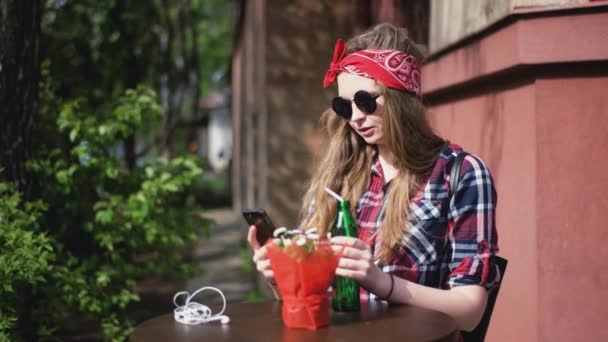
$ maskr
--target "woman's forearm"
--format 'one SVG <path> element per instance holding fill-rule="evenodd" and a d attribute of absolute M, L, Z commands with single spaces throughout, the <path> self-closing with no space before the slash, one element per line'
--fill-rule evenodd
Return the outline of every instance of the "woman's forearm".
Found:
<path fill-rule="evenodd" d="M 397 303 L 408 304 L 441 312 L 447 314 L 455 320 L 460 330 L 468 331 L 474 329 L 482 317 L 487 300 L 487 291 L 483 287 L 476 285 L 459 286 L 448 290 L 437 289 L 425 286 L 396 277 L 394 277 L 393 289 L 391 292 L 391 276 L 378 268 L 373 261 L 372 253 L 367 243 L 355 238 L 338 236 L 331 239 L 332 243 L 337 250 L 343 252 L 336 270 L 336 275 L 353 279 L 357 281 L 365 288 L 379 297 Z"/>
<path fill-rule="evenodd" d="M 449 290 L 437 289 L 414 283 L 398 277 L 394 277 L 393 291 L 388 299 L 390 302 L 397 303 L 407 304 L 441 312 L 447 314 L 455 320 L 460 330 L 469 331 L 474 329 L 479 322 L 483 314 L 487 300 L 487 293 L 486 289 L 478 285 L 471 285 L 455 287 Z M 378 296 L 383 297 L 387 295 L 390 289 L 390 275 L 379 270 L 379 273 L 373 287 L 369 285 L 368 289 Z"/>

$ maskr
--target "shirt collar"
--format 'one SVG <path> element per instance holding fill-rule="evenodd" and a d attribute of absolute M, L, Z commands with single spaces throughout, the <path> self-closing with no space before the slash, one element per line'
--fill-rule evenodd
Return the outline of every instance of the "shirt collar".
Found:
<path fill-rule="evenodd" d="M 380 177 L 382 181 L 382 184 L 384 184 L 384 175 L 383 170 L 381 164 L 377 155 L 373 159 L 370 170 L 370 175 Z"/>

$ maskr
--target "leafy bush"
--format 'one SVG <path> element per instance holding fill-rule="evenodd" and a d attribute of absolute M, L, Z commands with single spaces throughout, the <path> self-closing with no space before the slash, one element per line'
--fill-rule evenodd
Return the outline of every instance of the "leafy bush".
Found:
<path fill-rule="evenodd" d="M 52 269 L 51 264 L 54 260 L 54 255 L 50 241 L 46 235 L 40 231 L 38 221 L 45 206 L 40 202 L 29 202 L 23 203 L 11 185 L 4 183 L 0 183 L 0 341 L 9 341 L 9 332 L 15 328 L 18 318 L 28 303 L 24 301 L 28 294 L 29 289 L 45 283 L 44 276 L 50 273 Z"/>
<path fill-rule="evenodd" d="M 106 339 L 120 340 L 129 335 L 131 324 L 126 317 L 127 305 L 137 300 L 135 282 L 150 274 L 166 277 L 192 274 L 194 268 L 184 261 L 183 254 L 198 236 L 208 235 L 209 222 L 201 217 L 191 195 L 191 188 L 200 181 L 201 168 L 193 157 L 162 158 L 157 155 L 162 151 L 177 155 L 186 149 L 173 141 L 193 130 L 179 120 L 198 122 L 202 117 L 198 107 L 200 97 L 226 86 L 231 43 L 231 3 L 221 0 L 157 2 L 131 0 L 67 1 L 42 0 L 40 55 L 47 61 L 41 67 L 43 82 L 40 89 L 39 112 L 35 117 L 32 147 L 35 157 L 28 165 L 34 176 L 33 192 L 29 197 L 38 201 L 24 203 L 9 185 L 0 185 L 0 342 L 64 337 L 61 321 L 82 317 L 96 323 Z M 161 126 L 159 101 L 152 88 L 162 92 L 164 113 Z M 189 131 L 180 133 L 180 127 L 188 127 Z M 142 148 L 146 146 L 166 145 L 162 147 Z"/>
<path fill-rule="evenodd" d="M 22 210 L 15 194 L 1 193 L 2 213 L 0 240 L 3 292 L 22 285 L 31 287 L 24 294 L 30 302 L 35 298 L 36 304 L 30 311 L 17 312 L 18 297 L 7 297 L 8 310 L 0 312 L 0 333 L 15 339 L 31 339 L 23 330 L 15 329 L 15 316 L 27 323 L 39 336 L 60 336 L 59 322 L 76 317 L 85 317 L 99 323 L 105 339 L 124 340 L 131 334 L 132 326 L 126 315 L 127 304 L 139 299 L 135 291 L 136 280 L 149 275 L 177 276 L 191 275 L 195 269 L 184 261 L 184 252 L 201 235 L 207 233 L 210 222 L 200 216 L 188 188 L 203 173 L 195 159 L 185 156 L 169 159 L 158 157 L 139 162 L 131 169 L 122 162 L 122 141 L 130 135 L 142 130 L 145 125 L 158 120 L 160 111 L 155 93 L 147 87 L 131 89 L 108 106 L 95 108 L 82 99 L 58 104 L 43 88 L 42 120 L 53 118 L 54 125 L 42 125 L 36 137 L 48 143 L 38 142 L 37 157 L 29 166 L 36 175 L 39 203 L 24 203 Z"/>

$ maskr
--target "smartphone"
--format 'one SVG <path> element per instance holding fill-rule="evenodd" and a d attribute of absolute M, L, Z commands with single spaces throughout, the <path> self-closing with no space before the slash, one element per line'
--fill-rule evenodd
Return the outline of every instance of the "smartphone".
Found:
<path fill-rule="evenodd" d="M 264 209 L 260 208 L 248 208 L 243 210 L 243 215 L 248 224 L 256 226 L 256 239 L 260 245 L 264 245 L 268 239 L 272 237 L 273 233 L 276 228 L 272 222 L 270 218 Z"/>

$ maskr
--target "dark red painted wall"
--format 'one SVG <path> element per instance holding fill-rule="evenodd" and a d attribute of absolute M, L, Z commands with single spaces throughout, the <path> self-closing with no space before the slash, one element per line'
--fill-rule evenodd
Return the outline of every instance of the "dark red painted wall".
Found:
<path fill-rule="evenodd" d="M 510 261 L 487 337 L 487 341 L 608 341 L 608 329 L 604 321 L 608 315 L 608 220 L 608 54 L 607 46 L 608 8 L 600 6 L 593 9 L 519 14 L 456 47 L 432 57 L 423 69 L 430 118 L 435 128 L 444 136 L 481 157 L 491 169 L 498 191 L 497 219 L 500 253 Z"/>
<path fill-rule="evenodd" d="M 536 228 L 538 233 L 539 311 L 539 335 L 543 341 L 608 341 L 608 327 L 605 322 L 608 315 L 608 225 L 608 76 L 600 77 L 583 77 L 544 79 L 537 81 L 537 180 L 536 187 L 537 205 Z"/>

